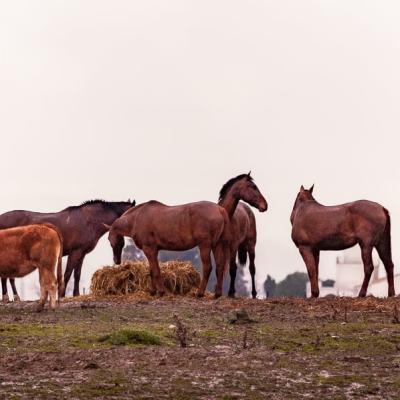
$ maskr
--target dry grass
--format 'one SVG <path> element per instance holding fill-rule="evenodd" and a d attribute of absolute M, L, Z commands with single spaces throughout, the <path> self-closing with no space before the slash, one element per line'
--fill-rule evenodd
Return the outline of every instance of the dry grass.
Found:
<path fill-rule="evenodd" d="M 133 262 L 128 261 L 118 266 L 106 266 L 95 272 L 92 278 L 91 285 L 91 292 L 94 296 L 115 295 L 124 295 L 143 292 L 145 293 L 149 292 L 150 286 L 150 280 L 149 267 L 148 263 L 139 261 Z M 173 294 L 185 295 L 197 288 L 200 282 L 200 276 L 191 263 L 179 261 L 171 261 L 160 264 L 162 277 L 167 291 Z"/>

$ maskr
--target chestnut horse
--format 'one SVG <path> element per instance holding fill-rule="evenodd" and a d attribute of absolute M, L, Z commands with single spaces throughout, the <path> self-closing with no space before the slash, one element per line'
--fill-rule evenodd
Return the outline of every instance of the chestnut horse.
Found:
<path fill-rule="evenodd" d="M 225 208 L 231 220 L 231 242 L 230 273 L 230 286 L 228 294 L 230 298 L 235 296 L 235 284 L 237 268 L 236 259 L 237 253 L 240 265 L 245 265 L 247 260 L 247 254 L 249 254 L 249 267 L 252 283 L 252 297 L 256 298 L 257 294 L 255 284 L 255 247 L 257 238 L 256 223 L 254 214 L 248 205 L 236 200 L 241 197 L 240 192 L 240 185 L 235 185 L 234 191 L 232 191 L 233 184 L 240 180 L 247 179 L 250 185 L 254 184 L 250 173 L 246 175 L 241 175 L 228 181 L 220 191 L 219 200 L 218 204 Z M 248 203 L 254 206 L 262 212 L 267 210 L 267 203 L 260 208 L 255 204 Z M 229 196 L 226 195 L 231 192 Z"/>
<path fill-rule="evenodd" d="M 42 225 L 31 225 L 0 230 L 0 276 L 9 278 L 22 277 L 37 269 L 39 270 L 40 290 L 40 297 L 38 311 L 42 310 L 49 294 L 50 300 L 50 307 L 54 310 L 56 306 L 56 289 L 58 285 L 59 298 L 63 290 L 62 261 L 63 248 L 61 236 L 57 228 L 48 224 Z M 57 268 L 57 280 L 55 273 L 56 266 Z"/>
<path fill-rule="evenodd" d="M 108 231 L 103 224 L 111 224 L 126 211 L 135 205 L 135 201 L 119 202 L 109 202 L 102 200 L 91 200 L 85 202 L 78 206 L 71 206 L 59 212 L 53 213 L 43 213 L 21 210 L 17 210 L 5 213 L 0 216 L 0 229 L 33 224 L 38 224 L 49 223 L 57 227 L 60 231 L 62 235 L 64 243 L 63 250 L 63 256 L 68 256 L 68 259 L 64 277 L 66 287 L 73 271 L 74 271 L 74 287 L 73 296 L 79 296 L 79 284 L 83 260 L 86 255 L 94 249 L 101 236 L 102 236 Z M 8 301 L 7 286 L 7 280 L 2 276 L 3 301 Z M 14 296 L 18 296 L 16 292 L 14 280 L 10 279 L 14 294 Z"/>
<path fill-rule="evenodd" d="M 187 250 L 197 246 L 199 247 L 203 270 L 203 276 L 197 294 L 200 298 L 204 294 L 212 268 L 211 261 L 211 251 L 213 252 L 216 264 L 217 282 L 215 292 L 215 297 L 221 296 L 224 271 L 230 257 L 230 247 L 231 233 L 229 216 L 225 208 L 212 202 L 204 201 L 175 206 L 168 206 L 156 201 L 149 201 L 128 211 L 114 222 L 110 229 L 109 240 L 113 250 L 115 263 L 119 264 L 121 260 L 121 254 L 124 243 L 124 236 L 131 237 L 139 249 L 143 250 L 150 264 L 151 286 L 152 295 L 158 292 L 161 296 L 166 292 L 161 278 L 158 260 L 158 250 L 171 250 L 178 251 Z M 237 179 L 231 184 L 226 196 L 234 211 L 240 198 L 262 210 L 267 210 L 267 202 L 247 175 L 243 175 L 241 179 Z"/>
<path fill-rule="evenodd" d="M 391 252 L 391 228 L 389 211 L 377 203 L 370 201 L 362 200 L 335 206 L 324 206 L 318 203 L 312 195 L 314 184 L 308 191 L 302 186 L 297 196 L 290 219 L 292 226 L 292 239 L 298 248 L 306 265 L 311 285 L 312 297 L 319 297 L 318 276 L 318 267 L 320 250 L 343 250 L 359 244 L 361 248 L 361 253 L 364 266 L 364 279 L 358 297 L 365 297 L 370 279 L 374 268 L 372 258 L 372 251 L 375 247 L 386 269 L 388 285 L 388 296 L 395 296 L 393 272 L 394 268 Z"/>

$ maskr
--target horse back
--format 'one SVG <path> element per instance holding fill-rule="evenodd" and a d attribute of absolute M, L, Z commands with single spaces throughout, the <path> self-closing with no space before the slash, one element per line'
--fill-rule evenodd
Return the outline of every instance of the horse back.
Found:
<path fill-rule="evenodd" d="M 116 224 L 124 226 L 123 231 L 127 232 L 129 230 L 137 245 L 156 244 L 160 248 L 172 249 L 176 250 L 181 249 L 186 249 L 197 246 L 201 242 L 207 241 L 214 244 L 218 241 L 224 231 L 228 218 L 225 209 L 215 203 L 205 201 L 173 206 L 168 206 L 164 204 L 156 202 L 152 202 L 146 203 L 131 210 L 124 214 Z"/>

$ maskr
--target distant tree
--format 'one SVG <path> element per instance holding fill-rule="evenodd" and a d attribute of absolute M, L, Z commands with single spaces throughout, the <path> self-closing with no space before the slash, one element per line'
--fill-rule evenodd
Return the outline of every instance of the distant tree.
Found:
<path fill-rule="evenodd" d="M 321 282 L 323 287 L 334 287 L 335 281 L 336 280 L 328 279 L 326 280 L 325 280 Z"/>
<path fill-rule="evenodd" d="M 285 279 L 278 283 L 268 274 L 264 284 L 264 289 L 267 297 L 289 296 L 302 297 L 306 297 L 306 284 L 308 281 L 308 276 L 306 273 L 297 272 L 287 275 Z"/>
<path fill-rule="evenodd" d="M 126 244 L 122 252 L 122 257 L 121 257 L 123 262 L 128 260 L 135 261 L 142 261 L 146 260 L 146 258 L 143 252 L 139 249 L 136 246 L 132 239 L 128 238 L 126 238 Z"/>
<path fill-rule="evenodd" d="M 266 297 L 274 297 L 276 291 L 276 287 L 277 285 L 275 280 L 269 275 L 267 275 L 267 277 L 264 283 L 264 289 Z"/>
<path fill-rule="evenodd" d="M 306 297 L 306 284 L 308 281 L 308 275 L 305 273 L 299 272 L 295 272 L 290 274 L 282 281 L 277 284 L 275 292 L 275 296 L 285 296 Z"/>

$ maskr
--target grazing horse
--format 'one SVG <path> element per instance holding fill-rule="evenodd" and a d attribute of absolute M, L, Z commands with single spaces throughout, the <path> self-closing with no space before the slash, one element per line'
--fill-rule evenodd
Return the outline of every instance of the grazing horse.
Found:
<path fill-rule="evenodd" d="M 124 243 L 124 236 L 131 237 L 139 249 L 143 250 L 150 264 L 151 286 L 152 295 L 158 292 L 161 296 L 166 292 L 161 278 L 158 260 L 158 250 L 171 250 L 178 251 L 187 250 L 197 246 L 199 247 L 203 270 L 203 274 L 197 295 L 203 297 L 212 268 L 211 261 L 211 251 L 213 252 L 216 263 L 217 282 L 215 292 L 215 297 L 221 296 L 224 271 L 230 257 L 230 238 L 231 233 L 229 216 L 225 208 L 212 202 L 204 201 L 175 206 L 168 206 L 156 201 L 149 201 L 128 211 L 111 226 L 109 234 L 109 240 L 113 250 L 115 264 L 121 263 L 121 254 Z M 250 203 L 262 210 L 267 208 L 266 202 L 251 179 L 238 179 L 231 184 L 226 196 L 234 211 L 240 199 Z"/>
<path fill-rule="evenodd" d="M 0 229 L 32 224 L 49 223 L 57 227 L 61 233 L 63 240 L 63 256 L 68 256 L 67 264 L 64 276 L 65 288 L 67 284 L 74 270 L 74 287 L 73 296 L 79 296 L 79 284 L 83 260 L 86 254 L 92 251 L 100 238 L 107 230 L 104 224 L 111 224 L 126 211 L 135 205 L 135 201 L 131 202 L 109 202 L 102 200 L 91 200 L 85 202 L 78 206 L 71 206 L 59 212 L 53 213 L 42 213 L 20 210 L 13 211 L 0 215 Z M 3 301 L 8 301 L 6 279 L 2 277 L 3 297 Z M 15 287 L 13 280 L 10 280 L 14 291 Z M 62 297 L 66 294 L 62 292 Z M 14 295 L 17 294 L 15 289 Z"/>
<path fill-rule="evenodd" d="M 255 247 L 257 238 L 256 223 L 254 214 L 248 205 L 236 200 L 241 197 L 240 192 L 240 185 L 235 185 L 234 192 L 230 193 L 234 184 L 242 180 L 247 181 L 245 184 L 255 186 L 256 192 L 260 192 L 255 185 L 252 178 L 249 174 L 240 175 L 228 181 L 220 191 L 219 200 L 218 204 L 225 208 L 230 218 L 231 224 L 231 242 L 230 273 L 230 286 L 228 294 L 230 298 L 235 296 L 235 284 L 237 268 L 236 259 L 237 254 L 241 265 L 245 265 L 247 260 L 247 254 L 249 254 L 249 268 L 252 281 L 252 297 L 256 298 L 257 294 L 255 284 Z M 248 203 L 257 208 L 262 212 L 267 210 L 267 202 L 259 202 L 257 199 L 262 193 L 256 193 L 255 202 L 249 199 Z"/>
<path fill-rule="evenodd" d="M 30 273 L 35 269 L 39 269 L 40 291 L 40 298 L 38 308 L 38 312 L 43 309 L 48 296 L 50 297 L 50 307 L 54 310 L 56 306 L 56 290 L 57 286 L 59 298 L 63 290 L 62 262 L 63 246 L 62 238 L 57 228 L 48 224 L 38 225 L 30 225 L 0 230 L 0 276 L 9 278 L 22 277 Z M 54 271 L 57 265 L 57 279 Z"/>
<path fill-rule="evenodd" d="M 388 296 L 395 296 L 393 272 L 394 267 L 391 252 L 391 228 L 389 212 L 379 204 L 371 201 L 362 200 L 335 206 L 324 206 L 318 203 L 312 195 L 314 184 L 308 191 L 302 186 L 297 196 L 290 219 L 292 226 L 292 238 L 299 250 L 307 267 L 313 297 L 319 297 L 318 276 L 319 250 L 343 250 L 359 244 L 361 248 L 361 253 L 364 266 L 364 279 L 358 297 L 365 297 L 372 272 L 374 268 L 372 258 L 372 251 L 375 247 L 386 269 L 388 284 Z"/>

